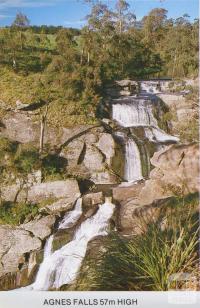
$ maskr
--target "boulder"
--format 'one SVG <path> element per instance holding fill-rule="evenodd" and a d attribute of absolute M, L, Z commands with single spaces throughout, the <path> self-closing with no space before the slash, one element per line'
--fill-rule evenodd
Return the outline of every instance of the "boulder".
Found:
<path fill-rule="evenodd" d="M 83 152 L 84 146 L 85 145 L 83 141 L 79 139 L 76 139 L 71 142 L 70 142 L 68 146 L 64 147 L 60 154 L 60 156 L 65 158 L 66 160 L 67 158 L 68 165 L 71 167 L 78 164 L 79 162 L 80 157 L 82 152 Z"/>
<path fill-rule="evenodd" d="M 114 171 L 107 169 L 105 169 L 102 171 L 93 172 L 93 173 L 90 178 L 90 180 L 96 184 L 114 184 L 120 183 L 121 179 L 119 176 L 114 173 L 112 172 Z"/>
<path fill-rule="evenodd" d="M 42 241 L 38 238 L 33 236 L 30 232 L 23 229 L 9 226 L 5 225 L 0 225 L 0 261 L 1 259 L 0 268 L 0 277 L 8 273 L 17 272 L 19 271 L 21 267 L 26 261 L 27 256 L 33 251 L 42 249 Z"/>
<path fill-rule="evenodd" d="M 36 219 L 32 221 L 22 225 L 20 227 L 27 231 L 31 232 L 34 236 L 39 238 L 42 240 L 46 239 L 51 233 L 56 220 L 55 216 L 51 216 L 49 215 L 40 219 Z"/>
<path fill-rule="evenodd" d="M 94 171 L 102 171 L 103 167 L 104 157 L 100 151 L 94 146 L 86 145 L 86 152 L 84 157 L 83 164 L 89 169 L 91 173 Z"/>
<path fill-rule="evenodd" d="M 18 202 L 22 202 L 26 201 L 32 203 L 39 203 L 45 200 L 52 199 L 64 199 L 65 206 L 62 202 L 55 205 L 55 210 L 59 209 L 59 207 L 64 207 L 63 210 L 68 207 L 67 203 L 68 204 L 74 203 L 76 199 L 80 196 L 80 192 L 78 184 L 76 180 L 66 180 L 64 181 L 58 181 L 46 182 L 38 184 L 32 186 L 28 189 L 22 189 L 18 195 L 17 200 Z M 7 186 L 2 188 L 2 198 L 6 201 L 13 201 L 19 189 L 19 185 L 15 185 Z M 50 212 L 55 212 L 52 205 L 50 208 Z"/>
<path fill-rule="evenodd" d="M 199 188 L 199 148 L 197 144 L 190 144 L 188 145 L 175 145 L 169 146 L 163 150 L 156 152 L 151 160 L 152 165 L 155 167 L 150 174 L 150 179 L 145 182 L 145 185 L 141 191 L 138 198 L 140 205 L 151 204 L 154 200 L 163 199 L 175 195 L 186 195 L 190 193 L 198 192 Z"/>
<path fill-rule="evenodd" d="M 1 127 L 0 134 L 0 136 L 3 136 L 15 141 L 22 143 L 30 143 L 39 141 L 40 129 L 39 125 L 32 121 L 30 116 L 20 113 L 14 112 L 10 112 L 6 114 L 6 116 L 2 120 L 3 127 Z"/>
<path fill-rule="evenodd" d="M 116 187 L 112 189 L 113 198 L 115 202 L 119 203 L 121 205 L 125 204 L 130 200 L 135 201 L 133 200 L 137 200 L 140 192 L 144 186 L 144 182 L 140 182 L 142 183 L 135 183 L 131 185 L 125 186 L 121 185 Z M 137 201 L 134 202 L 137 204 Z"/>
<path fill-rule="evenodd" d="M 142 206 L 138 205 L 136 201 L 133 199 L 121 205 L 120 210 L 120 214 L 118 220 L 118 228 L 121 234 L 128 236 L 138 235 L 146 232 L 147 227 L 149 223 L 155 222 L 157 221 L 165 204 L 166 199 L 164 200 L 158 200 L 154 202 L 150 205 L 146 205 Z"/>
<path fill-rule="evenodd" d="M 95 205 L 102 204 L 104 201 L 103 193 L 101 192 L 96 192 L 98 193 L 93 193 L 87 194 L 82 197 L 82 203 L 84 208 L 88 208 Z"/>
<path fill-rule="evenodd" d="M 67 198 L 63 198 L 59 200 L 52 203 L 46 205 L 40 209 L 41 214 L 43 212 L 45 212 L 51 214 L 58 214 L 58 213 L 67 211 L 72 209 L 73 206 L 75 201 L 76 200 L 74 196 L 71 196 Z"/>
<path fill-rule="evenodd" d="M 53 198 L 57 199 L 64 198 L 69 198 L 70 202 L 74 202 L 80 195 L 78 184 L 76 180 L 66 180 L 64 181 L 59 181 L 47 182 L 32 186 L 29 191 L 28 194 L 28 201 L 31 202 L 40 202 L 46 199 Z"/>
<path fill-rule="evenodd" d="M 15 112 L 11 111 L 13 112 L 8 112 L 5 117 L 0 121 L 2 121 L 2 125 L 0 131 L 0 136 L 2 136 L 10 139 L 11 140 L 16 141 L 20 143 L 32 143 L 36 145 L 37 146 L 39 146 L 40 136 L 40 122 L 38 121 L 36 122 L 29 114 L 22 112 Z M 49 126 L 47 126 L 45 130 L 44 137 L 44 144 L 48 144 L 53 145 L 58 144 L 60 143 L 60 139 L 58 135 L 58 132 L 53 128 Z"/>
<path fill-rule="evenodd" d="M 70 142 L 71 141 L 76 139 L 90 131 L 95 126 L 91 125 L 79 125 L 68 128 L 64 127 L 62 129 L 60 141 L 60 144 L 64 145 L 65 143 L 69 144 Z"/>
<path fill-rule="evenodd" d="M 106 163 L 110 166 L 112 165 L 112 159 L 114 158 L 115 154 L 115 149 L 116 147 L 115 142 L 111 134 L 106 133 L 102 133 L 104 134 L 101 134 L 99 140 L 97 144 L 96 144 L 98 148 L 104 154 L 106 159 Z"/>

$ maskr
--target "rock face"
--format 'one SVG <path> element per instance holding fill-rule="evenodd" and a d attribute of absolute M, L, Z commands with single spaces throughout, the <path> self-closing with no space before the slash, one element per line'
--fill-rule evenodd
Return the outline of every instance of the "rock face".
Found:
<path fill-rule="evenodd" d="M 198 119 L 198 102 L 196 102 L 192 100 L 187 100 L 185 96 L 182 94 L 171 94 L 161 93 L 163 94 L 158 94 L 158 95 L 161 99 L 169 108 L 172 118 L 170 122 L 171 124 L 171 130 L 173 134 L 179 133 L 180 129 L 181 129 L 185 122 L 188 123 L 193 119 Z"/>
<path fill-rule="evenodd" d="M 22 143 L 33 143 L 37 146 L 39 146 L 40 134 L 40 121 L 35 121 L 33 117 L 29 113 L 21 111 L 9 111 L 6 115 L 1 121 L 2 124 L 0 130 L 0 136 L 6 137 L 12 140 Z M 53 127 L 47 125 L 45 130 L 44 137 L 44 143 L 52 146 L 59 145 L 63 144 L 69 140 L 74 138 L 80 134 L 85 133 L 94 126 L 90 125 L 80 125 L 69 129 L 67 128 L 62 128 L 59 130 Z"/>
<path fill-rule="evenodd" d="M 163 150 L 156 152 L 151 160 L 152 165 L 155 167 L 150 174 L 150 179 L 142 183 L 140 183 L 127 187 L 118 187 L 113 189 L 113 198 L 120 204 L 119 217 L 118 216 L 119 228 L 123 234 L 129 235 L 142 232 L 142 224 L 148 218 L 152 220 L 157 218 L 167 198 L 177 195 L 186 195 L 190 193 L 198 192 L 199 188 L 199 182 L 198 178 L 199 174 L 199 150 L 197 144 L 191 144 L 189 145 L 175 145 L 169 146 Z"/>
<path fill-rule="evenodd" d="M 53 148 L 62 148 L 58 156 L 65 158 L 67 163 L 67 170 L 69 174 L 78 178 L 87 178 L 97 184 L 118 183 L 124 172 L 122 151 L 119 145 L 116 144 L 111 134 L 105 132 L 105 129 L 99 125 L 97 126 L 81 125 L 70 128 L 63 128 L 57 129 L 47 125 L 44 134 L 44 144 L 48 144 Z M 39 146 L 40 134 L 40 124 L 38 120 L 37 123 L 30 114 L 24 111 L 17 111 L 19 112 L 10 111 L 6 115 L 2 122 L 0 130 L 0 136 L 6 137 L 14 141 L 21 143 L 32 143 L 36 146 Z M 18 187 L 12 186 L 10 193 L 19 189 Z"/>
<path fill-rule="evenodd" d="M 1 127 L 1 130 L 0 135 L 21 143 L 36 142 L 39 136 L 39 125 L 33 122 L 29 116 L 24 114 L 12 112 L 6 115 L 5 119 L 2 120 L 3 127 Z"/>
<path fill-rule="evenodd" d="M 59 214 L 61 212 L 67 211 L 72 209 L 74 203 L 76 199 L 76 196 L 72 196 L 68 198 L 62 198 L 57 201 L 56 201 L 52 203 L 50 202 L 40 209 L 41 214 L 42 213 L 55 214 Z"/>
<path fill-rule="evenodd" d="M 32 186 L 28 193 L 28 201 L 31 202 L 40 202 L 43 200 L 50 198 L 57 198 L 55 199 L 64 198 L 69 198 L 74 200 L 75 201 L 80 195 L 79 188 L 76 180 L 68 180 L 64 181 L 58 181 L 42 183 L 41 184 Z"/>
<path fill-rule="evenodd" d="M 36 219 L 32 221 L 21 226 L 24 230 L 31 232 L 34 236 L 42 240 L 46 239 L 51 234 L 53 225 L 54 225 L 56 220 L 55 216 L 50 216 L 50 215 L 40 219 Z"/>
<path fill-rule="evenodd" d="M 45 200 L 52 199 L 65 199 L 66 206 L 67 208 L 67 203 L 74 203 L 76 199 L 80 196 L 80 193 L 77 181 L 75 180 L 66 180 L 64 181 L 59 181 L 47 182 L 34 185 L 29 188 L 28 192 L 25 190 L 23 190 L 19 193 L 17 201 L 23 201 L 27 200 L 28 202 L 35 203 L 39 203 Z M 16 185 L 11 185 L 13 186 L 8 186 L 3 188 L 2 191 L 2 198 L 7 201 L 13 201 L 17 192 L 20 186 Z M 65 210 L 65 208 L 62 209 Z"/>
<path fill-rule="evenodd" d="M 67 144 L 61 151 L 60 156 L 66 158 L 68 162 L 68 169 L 67 167 L 69 173 L 80 178 L 86 178 L 90 180 L 96 184 L 113 184 L 118 183 L 123 176 L 124 172 L 124 160 L 123 151 L 121 147 L 116 143 L 111 134 L 104 132 L 104 128 L 100 127 L 98 128 L 92 128 L 89 132 L 78 137 Z"/>
<path fill-rule="evenodd" d="M 87 194 L 83 196 L 82 201 L 83 207 L 86 207 L 87 208 L 94 205 L 102 204 L 104 201 L 103 193 L 101 192 L 97 192 L 99 193 L 93 193 Z"/>
<path fill-rule="evenodd" d="M 0 239 L 1 237 L 0 246 L 0 258 L 1 262 L 0 267 L 0 289 L 5 290 L 15 288 L 18 286 L 22 286 L 26 280 L 26 284 L 28 280 L 28 271 L 23 267 L 25 263 L 29 257 L 32 251 L 38 251 L 42 248 L 42 243 L 40 239 L 32 236 L 30 232 L 24 230 L 19 228 L 15 228 L 8 226 L 0 226 Z"/>
<path fill-rule="evenodd" d="M 175 145 L 167 147 L 167 149 L 156 152 L 151 160 L 152 165 L 155 166 L 150 175 L 150 179 L 146 182 L 144 187 L 141 191 L 139 195 L 139 203 L 142 205 L 147 204 L 151 204 L 154 200 L 159 199 L 163 199 L 173 195 L 185 195 L 189 193 L 193 193 L 199 191 L 199 149 L 197 144 L 193 144 L 189 145 Z"/>

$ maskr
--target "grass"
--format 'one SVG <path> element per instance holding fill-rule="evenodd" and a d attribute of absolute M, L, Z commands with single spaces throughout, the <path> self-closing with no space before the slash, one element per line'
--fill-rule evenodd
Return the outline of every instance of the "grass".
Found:
<path fill-rule="evenodd" d="M 192 196 L 188 196 L 184 202 L 184 207 L 181 199 L 172 200 L 171 209 L 169 207 L 162 224 L 155 222 L 148 226 L 146 233 L 140 236 L 136 236 L 130 240 L 125 239 L 114 233 L 107 240 L 103 252 L 99 253 L 96 258 L 90 258 L 85 262 L 80 275 L 74 287 L 75 290 L 95 290 L 99 291 L 106 290 L 123 291 L 132 290 L 163 291 L 170 289 L 170 278 L 172 274 L 184 272 L 190 273 L 197 277 L 198 273 L 198 241 L 199 221 L 197 212 L 198 200 L 197 194 Z"/>
<path fill-rule="evenodd" d="M 95 116 L 92 105 L 85 106 L 85 103 L 79 99 L 73 100 L 69 98 L 70 86 L 59 84 L 56 79 L 49 83 L 45 81 L 45 73 L 31 73 L 26 76 L 14 72 L 6 68 L 0 66 L 1 79 L 0 80 L 0 100 L 9 107 L 15 108 L 17 99 L 23 103 L 28 104 L 34 103 L 40 100 L 51 102 L 48 114 L 48 123 L 54 127 L 60 128 L 61 127 L 70 127 L 74 125 L 91 124 L 96 124 Z M 40 121 L 42 109 L 36 114 L 36 112 L 33 120 Z M 4 112 L 0 109 L 0 118 L 4 116 Z"/>
<path fill-rule="evenodd" d="M 20 203 L 6 202 L 2 202 L 0 205 L 0 224 L 7 224 L 16 226 L 21 224 L 25 222 L 25 220 L 28 221 L 33 219 L 38 213 L 38 206 L 34 204 Z"/>

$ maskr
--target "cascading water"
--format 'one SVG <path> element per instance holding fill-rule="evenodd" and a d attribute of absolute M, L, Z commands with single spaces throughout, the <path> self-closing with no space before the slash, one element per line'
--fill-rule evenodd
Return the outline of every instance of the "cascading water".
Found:
<path fill-rule="evenodd" d="M 160 85 L 158 82 L 148 81 L 143 81 L 140 83 L 141 91 L 143 91 L 150 94 L 156 94 L 161 92 Z"/>
<path fill-rule="evenodd" d="M 147 127 L 143 129 L 145 130 L 145 135 L 148 140 L 155 143 L 167 143 L 172 142 L 170 143 L 175 143 L 179 141 L 179 138 L 172 136 L 166 133 L 162 130 L 158 128 L 153 127 L 151 128 Z"/>
<path fill-rule="evenodd" d="M 115 104 L 113 104 L 112 113 L 112 118 L 118 122 L 121 126 L 126 127 L 148 126 L 157 126 L 157 121 L 153 115 L 152 106 L 147 101 L 143 99 L 139 99 L 131 98 L 131 101 L 127 101 L 127 99 L 121 100 L 117 104 L 117 99 Z"/>
<path fill-rule="evenodd" d="M 103 236 L 107 235 L 107 229 L 115 207 L 111 202 L 108 201 L 101 205 L 100 205 L 98 210 L 96 214 L 82 223 L 75 233 L 73 240 L 58 250 L 51 254 L 51 247 L 52 243 L 50 238 L 45 246 L 48 247 L 48 255 L 46 252 L 43 262 L 40 266 L 35 282 L 31 285 L 25 288 L 31 290 L 40 290 L 59 289 L 62 285 L 74 283 L 73 282 L 77 276 L 77 275 L 82 263 L 82 261 L 86 253 L 87 247 L 88 242 L 97 236 Z M 78 218 L 77 211 L 78 213 L 76 206 L 74 210 L 70 215 L 66 216 L 60 226 L 69 226 L 72 220 L 74 224 L 75 217 Z"/>
<path fill-rule="evenodd" d="M 125 160 L 125 179 L 129 182 L 133 182 L 142 179 L 142 168 L 141 164 L 140 153 L 137 145 L 134 141 L 133 139 L 128 139 L 128 140 L 125 145 L 125 155 L 126 153 Z"/>
<path fill-rule="evenodd" d="M 117 121 L 120 126 L 127 128 L 132 128 L 132 130 L 140 127 L 143 131 L 140 133 L 144 136 L 142 138 L 146 137 L 150 142 L 155 143 L 159 146 L 160 145 L 171 143 L 175 143 L 179 141 L 179 139 L 166 133 L 158 127 L 158 123 L 154 115 L 153 111 L 153 107 L 155 96 L 153 101 L 152 98 L 152 94 L 158 93 L 160 90 L 157 82 L 141 82 L 141 94 L 138 98 L 134 97 L 115 99 L 112 105 L 112 118 Z M 126 181 L 133 182 L 139 180 L 143 178 L 142 171 L 141 155 L 137 145 L 133 139 L 128 138 L 126 142 L 128 131 L 125 135 L 123 131 L 122 136 L 125 144 L 125 173 L 124 177 Z"/>
<path fill-rule="evenodd" d="M 74 210 L 67 213 L 66 214 L 60 224 L 58 229 L 66 229 L 72 227 L 78 220 L 81 216 L 83 212 L 82 209 L 82 198 L 79 198 L 76 203 Z"/>
<path fill-rule="evenodd" d="M 47 256 L 51 255 L 52 251 L 53 240 L 54 238 L 52 234 L 48 239 L 45 245 L 44 252 L 44 258 L 49 257 Z"/>

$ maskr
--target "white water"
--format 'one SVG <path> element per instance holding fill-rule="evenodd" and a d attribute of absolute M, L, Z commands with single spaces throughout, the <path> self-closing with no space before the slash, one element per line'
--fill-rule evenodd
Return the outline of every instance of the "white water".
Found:
<path fill-rule="evenodd" d="M 147 127 L 143 130 L 145 130 L 145 135 L 149 140 L 150 141 L 156 143 L 160 142 L 161 143 L 173 142 L 178 142 L 179 140 L 179 138 L 173 136 L 166 133 L 162 130 L 156 127 L 152 127 L 152 128 Z"/>
<path fill-rule="evenodd" d="M 123 104 L 122 102 L 114 104 L 113 105 L 112 114 L 112 118 L 117 121 L 120 125 L 124 127 L 145 126 L 157 126 L 157 121 L 153 115 L 152 106 L 146 100 L 142 99 L 137 99 L 132 98 L 131 102 L 127 103 L 125 99 Z"/>
<path fill-rule="evenodd" d="M 109 223 L 109 221 L 112 216 L 115 207 L 111 202 L 107 202 L 102 205 L 100 205 L 97 213 L 93 216 L 82 223 L 76 232 L 72 241 L 67 244 L 60 249 L 51 254 L 52 253 L 47 254 L 43 261 L 41 265 L 35 281 L 32 285 L 26 288 L 30 290 L 43 290 L 56 289 L 60 288 L 63 284 L 71 284 L 76 278 L 78 273 L 81 266 L 82 261 L 86 253 L 87 247 L 88 242 L 92 239 L 97 236 L 103 236 L 107 235 L 107 230 Z M 48 252 L 52 250 L 48 248 Z M 49 244 L 46 246 L 50 246 L 50 242 Z"/>
<path fill-rule="evenodd" d="M 53 240 L 54 238 L 52 234 L 48 239 L 45 245 L 44 250 L 44 258 L 49 257 L 47 256 L 51 255 L 52 251 Z"/>
<path fill-rule="evenodd" d="M 74 225 L 78 220 L 81 216 L 83 212 L 82 209 L 82 198 L 79 198 L 76 203 L 74 210 L 67 212 L 60 224 L 58 229 L 65 229 L 73 227 Z"/>
<path fill-rule="evenodd" d="M 125 149 L 126 153 L 125 158 L 125 179 L 129 182 L 133 182 L 142 179 L 142 168 L 141 164 L 140 153 L 137 144 L 131 139 L 130 139 L 126 142 Z"/>
<path fill-rule="evenodd" d="M 159 88 L 159 83 L 154 81 L 155 82 L 151 81 L 142 81 L 140 85 L 141 86 L 141 90 L 147 92 L 145 93 L 156 94 L 161 92 L 161 90 Z"/>

